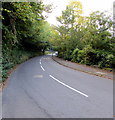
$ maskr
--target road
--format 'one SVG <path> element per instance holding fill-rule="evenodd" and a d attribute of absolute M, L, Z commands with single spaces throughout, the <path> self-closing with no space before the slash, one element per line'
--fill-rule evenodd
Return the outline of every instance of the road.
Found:
<path fill-rule="evenodd" d="M 11 75 L 8 81 L 7 85 L 8 86 L 4 88 L 2 98 L 2 112 L 3 118 L 112 118 L 113 116 L 113 81 L 111 80 L 92 75 L 71 69 L 63 66 L 53 61 L 50 55 L 45 56 L 37 57 L 36 57 L 29 60 L 20 65 Z"/>

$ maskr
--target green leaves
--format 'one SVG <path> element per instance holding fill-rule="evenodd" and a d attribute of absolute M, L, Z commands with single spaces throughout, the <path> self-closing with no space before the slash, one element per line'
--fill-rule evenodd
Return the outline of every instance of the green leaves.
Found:
<path fill-rule="evenodd" d="M 75 0 L 71 1 L 67 7 L 66 6 L 66 10 L 62 11 L 62 16 L 58 17 L 57 18 L 58 21 L 63 25 L 68 28 L 74 27 L 75 22 L 77 22 L 79 18 L 79 17 L 82 13 L 82 6 L 81 2 L 77 1 L 73 1 Z"/>
<path fill-rule="evenodd" d="M 111 34 L 112 28 L 112 21 L 110 16 L 103 12 L 96 11 L 92 13 L 87 17 L 82 16 L 82 5 L 80 2 L 76 1 L 72 0 L 68 6 L 67 4 L 66 10 L 62 11 L 62 15 L 58 17 L 57 18 L 58 22 L 60 23 L 58 27 L 54 27 L 56 28 L 54 29 L 58 31 L 58 34 L 56 36 L 54 42 L 52 39 L 52 42 L 57 49 L 59 53 L 58 56 L 63 58 L 69 60 L 76 62 L 79 62 L 83 64 L 92 65 L 96 65 L 101 68 L 107 67 L 112 68 L 114 67 L 113 62 L 113 61 L 115 58 L 113 55 L 114 53 L 114 38 L 112 38 L 112 32 Z"/>
<path fill-rule="evenodd" d="M 47 11 L 50 7 L 47 6 L 47 10 L 46 10 L 45 5 L 43 5 L 42 1 L 38 2 L 3 2 L 2 9 L 2 17 L 4 18 L 2 22 L 3 22 L 2 26 L 0 23 L 0 27 L 2 27 L 3 39 L 3 43 L 2 41 L 3 47 L 3 55 L 2 59 L 3 71 L 3 79 L 4 81 L 7 76 L 7 72 L 13 67 L 17 64 L 18 64 L 36 55 L 40 55 L 37 53 L 43 53 L 49 44 L 48 41 L 51 35 L 50 30 L 50 26 L 44 19 L 43 14 L 42 16 L 43 11 Z"/>

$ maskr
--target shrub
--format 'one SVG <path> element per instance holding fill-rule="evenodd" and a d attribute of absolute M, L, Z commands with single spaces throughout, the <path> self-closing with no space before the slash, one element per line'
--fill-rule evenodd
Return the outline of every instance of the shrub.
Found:
<path fill-rule="evenodd" d="M 89 45 L 84 48 L 85 49 L 80 50 L 77 48 L 73 51 L 72 56 L 72 61 L 74 62 L 78 62 L 83 64 L 92 65 L 96 65 L 100 68 L 115 68 L 115 59 L 114 55 L 110 52 L 104 51 L 106 50 L 92 49 L 93 48 Z"/>
<path fill-rule="evenodd" d="M 63 58 L 63 54 L 65 54 L 63 52 L 59 52 L 58 55 L 59 58 Z"/>
<path fill-rule="evenodd" d="M 79 49 L 77 48 L 75 49 L 74 50 L 71 57 L 72 57 L 72 60 L 70 61 L 77 62 L 77 58 Z"/>
<path fill-rule="evenodd" d="M 30 58 L 35 56 L 39 54 L 34 52 L 23 50 L 21 50 L 17 48 L 13 48 L 12 50 L 6 46 L 6 48 L 4 45 L 2 52 L 3 50 L 2 63 L 2 81 L 4 81 L 7 77 L 8 76 L 7 72 L 16 65 L 21 63 L 29 59 Z"/>
<path fill-rule="evenodd" d="M 64 52 L 64 59 L 67 60 L 71 61 L 72 57 L 72 50 L 68 50 Z"/>

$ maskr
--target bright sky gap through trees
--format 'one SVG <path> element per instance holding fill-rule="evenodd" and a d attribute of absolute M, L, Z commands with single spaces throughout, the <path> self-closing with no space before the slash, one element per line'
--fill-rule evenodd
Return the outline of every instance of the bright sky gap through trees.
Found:
<path fill-rule="evenodd" d="M 100 12 L 107 11 L 111 16 L 113 12 L 113 4 L 114 0 L 78 0 L 82 3 L 83 7 L 83 15 L 86 16 L 87 16 L 91 13 L 95 11 L 102 11 Z M 47 4 L 52 3 L 55 7 L 55 8 L 51 14 L 49 14 L 49 16 L 47 20 L 50 24 L 55 24 L 55 25 L 57 24 L 56 17 L 60 16 L 62 11 L 66 8 L 66 5 L 72 0 L 44 0 L 44 4 Z"/>

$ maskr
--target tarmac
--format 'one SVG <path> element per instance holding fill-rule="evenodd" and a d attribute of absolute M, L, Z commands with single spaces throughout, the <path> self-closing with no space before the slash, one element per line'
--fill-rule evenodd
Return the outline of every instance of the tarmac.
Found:
<path fill-rule="evenodd" d="M 58 63 L 62 65 L 70 68 L 76 70 L 90 74 L 91 74 L 102 77 L 107 78 L 113 80 L 114 78 L 114 72 L 113 71 L 105 70 L 91 66 L 86 65 L 72 62 L 70 61 L 64 60 L 61 58 L 59 58 L 55 56 L 53 56 L 52 59 Z"/>

